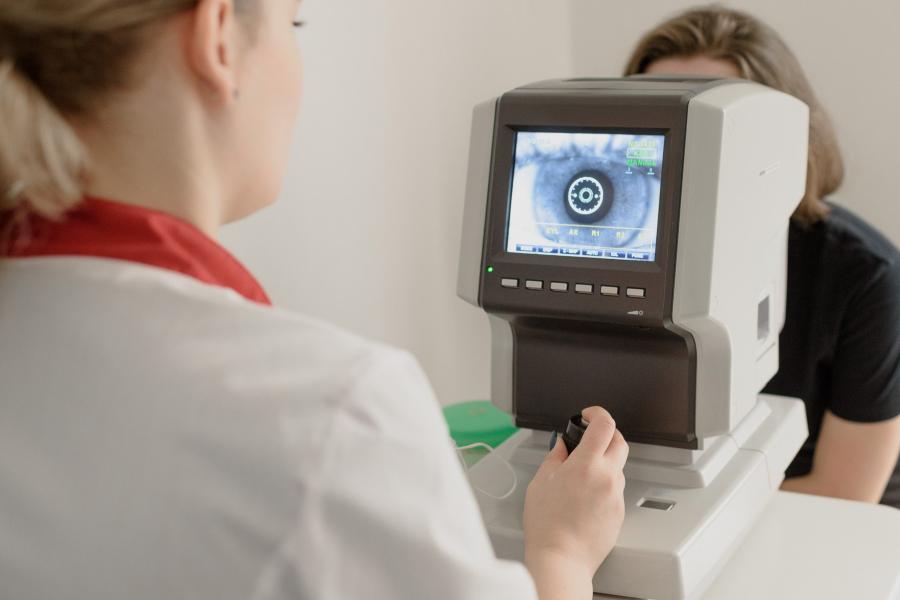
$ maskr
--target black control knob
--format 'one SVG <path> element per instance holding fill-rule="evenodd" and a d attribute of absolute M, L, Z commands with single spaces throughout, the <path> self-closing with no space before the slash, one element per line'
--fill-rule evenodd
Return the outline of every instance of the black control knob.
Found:
<path fill-rule="evenodd" d="M 566 430 L 563 435 L 563 441 L 570 455 L 580 442 L 584 433 L 588 426 L 588 422 L 579 414 L 570 418 L 567 424 Z"/>

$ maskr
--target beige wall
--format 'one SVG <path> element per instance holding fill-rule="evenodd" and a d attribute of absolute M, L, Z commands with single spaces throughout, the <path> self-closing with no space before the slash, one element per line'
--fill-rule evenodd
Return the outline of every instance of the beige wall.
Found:
<path fill-rule="evenodd" d="M 300 34 L 306 57 L 306 99 L 285 191 L 280 203 L 247 221 L 227 228 L 223 240 L 259 277 L 279 305 L 329 320 L 365 335 L 413 350 L 422 363 L 444 403 L 487 396 L 489 377 L 489 338 L 485 316 L 455 297 L 456 268 L 472 106 L 524 82 L 571 73 L 572 61 L 568 4 L 533 0 L 304 0 L 307 27 Z"/>
<path fill-rule="evenodd" d="M 475 103 L 523 83 L 550 77 L 618 74 L 637 36 L 669 13 L 692 4 L 673 0 L 647 0 L 625 4 L 594 0 L 305 0 L 308 28 L 300 33 L 307 61 L 305 105 L 285 191 L 279 204 L 225 232 L 224 241 L 257 273 L 278 304 L 412 350 L 422 362 L 444 403 L 486 397 L 489 389 L 489 338 L 485 316 L 455 298 L 456 262 L 471 109 Z M 808 69 L 814 84 L 835 118 L 848 160 L 849 176 L 841 201 L 874 222 L 900 243 L 900 214 L 895 180 L 900 162 L 900 29 L 896 0 L 803 3 L 780 0 L 747 0 L 732 4 L 751 10 L 780 29 Z"/>

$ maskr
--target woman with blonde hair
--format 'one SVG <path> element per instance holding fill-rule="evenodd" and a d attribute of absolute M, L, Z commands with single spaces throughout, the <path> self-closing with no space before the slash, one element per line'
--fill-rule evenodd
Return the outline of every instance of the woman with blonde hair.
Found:
<path fill-rule="evenodd" d="M 301 67 L 294 33 L 298 0 L 0 0 L 0 562 L 0 595 L 18 600 L 365 598 L 370 600 L 591 597 L 591 577 L 612 547 L 622 521 L 626 445 L 606 411 L 588 408 L 585 440 L 569 457 L 562 442 L 549 454 L 526 494 L 526 565 L 496 560 L 429 385 L 411 356 L 273 306 L 253 276 L 214 239 L 220 227 L 269 205 L 279 193 L 301 90 Z"/>
<path fill-rule="evenodd" d="M 628 62 L 625 75 L 694 75 L 748 79 L 791 94 L 809 104 L 811 121 L 807 190 L 790 224 L 786 323 L 780 338 L 780 370 L 764 392 L 802 398 L 806 405 L 810 436 L 789 469 L 782 489 L 900 506 L 900 258 L 896 249 L 883 235 L 845 208 L 832 204 L 827 198 L 841 187 L 844 176 L 843 162 L 834 129 L 794 54 L 774 30 L 749 14 L 718 6 L 696 8 L 671 18 L 642 37 Z"/>

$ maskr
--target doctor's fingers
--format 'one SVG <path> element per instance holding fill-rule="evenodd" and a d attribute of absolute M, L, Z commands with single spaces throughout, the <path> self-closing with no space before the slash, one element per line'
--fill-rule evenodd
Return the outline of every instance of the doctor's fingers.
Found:
<path fill-rule="evenodd" d="M 615 467 L 620 470 L 624 468 L 626 462 L 629 454 L 629 447 L 626 441 L 620 431 L 616 430 L 605 454 L 606 458 L 612 461 Z"/>
<path fill-rule="evenodd" d="M 572 454 L 573 458 L 584 454 L 593 457 L 603 457 L 616 433 L 616 424 L 610 414 L 605 410 L 599 407 L 591 407 L 582 411 L 582 417 L 589 422 L 580 442 Z"/>
<path fill-rule="evenodd" d="M 567 451 L 561 437 L 559 437 L 550 452 L 545 457 L 528 486 L 529 490 L 534 485 L 539 485 L 545 480 L 552 478 L 553 474 L 562 466 L 567 457 Z"/>

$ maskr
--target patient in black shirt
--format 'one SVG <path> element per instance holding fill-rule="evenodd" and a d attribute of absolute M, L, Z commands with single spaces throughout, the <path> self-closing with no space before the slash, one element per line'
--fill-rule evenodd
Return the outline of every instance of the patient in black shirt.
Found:
<path fill-rule="evenodd" d="M 827 217 L 809 226 L 792 223 L 789 234 L 789 251 L 786 323 L 780 337 L 780 370 L 763 391 L 768 393 L 801 398 L 805 401 L 810 435 L 786 473 L 788 477 L 807 475 L 812 470 L 814 453 L 826 411 L 843 420 L 858 423 L 872 423 L 888 421 L 900 415 L 900 261 L 897 249 L 876 230 L 843 208 L 833 207 Z M 899 462 L 894 468 L 881 502 L 900 508 L 900 466 Z"/>
<path fill-rule="evenodd" d="M 900 508 L 900 374 L 900 260 L 897 249 L 883 235 L 849 211 L 824 201 L 843 183 L 844 169 L 838 142 L 828 116 L 817 99 L 797 59 L 776 32 L 749 14 L 718 6 L 690 10 L 663 23 L 640 40 L 625 74 L 724 76 L 752 80 L 797 97 L 810 106 L 810 139 L 807 190 L 790 224 L 786 322 L 780 337 L 780 369 L 764 392 L 800 398 L 805 402 L 810 435 L 789 469 L 782 489 L 886 504 Z"/>

